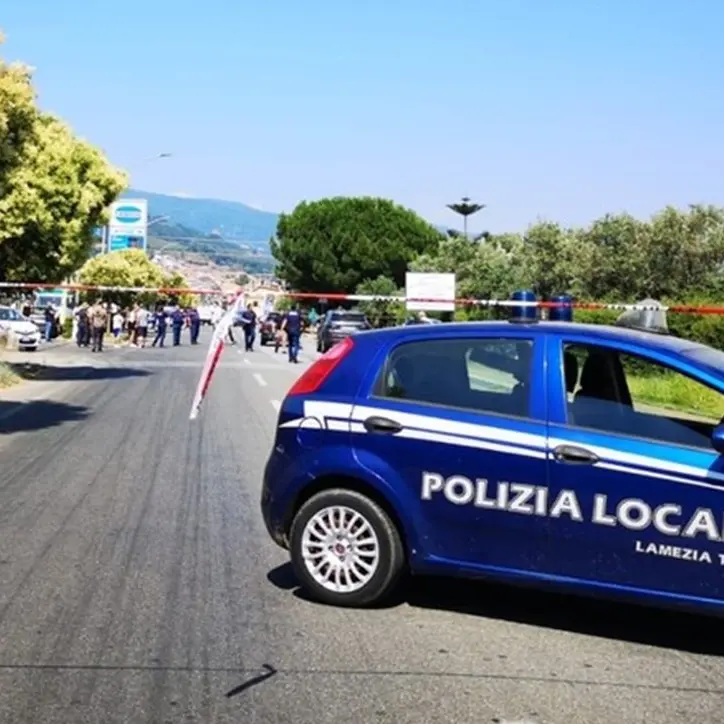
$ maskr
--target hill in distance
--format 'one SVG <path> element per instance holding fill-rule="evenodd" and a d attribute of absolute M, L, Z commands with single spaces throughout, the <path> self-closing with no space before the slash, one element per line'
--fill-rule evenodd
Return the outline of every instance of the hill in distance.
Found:
<path fill-rule="evenodd" d="M 176 227 L 184 227 L 186 231 L 196 230 L 201 237 L 212 236 L 253 248 L 268 250 L 268 239 L 275 234 L 278 218 L 277 214 L 252 208 L 242 203 L 215 199 L 203 199 L 183 197 L 149 192 L 136 189 L 129 189 L 121 194 L 122 198 L 136 198 L 148 200 L 150 218 L 169 217 L 167 226 Z M 155 236 L 161 227 L 160 223 L 151 228 Z"/>

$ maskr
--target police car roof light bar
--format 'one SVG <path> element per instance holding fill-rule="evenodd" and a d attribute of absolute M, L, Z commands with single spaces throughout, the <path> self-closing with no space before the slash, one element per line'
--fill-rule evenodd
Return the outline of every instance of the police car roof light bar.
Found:
<path fill-rule="evenodd" d="M 637 304 L 642 309 L 633 309 L 624 311 L 618 318 L 615 323 L 616 326 L 657 334 L 668 335 L 669 331 L 667 319 L 666 307 L 656 300 L 650 299 L 646 299 Z"/>
<path fill-rule="evenodd" d="M 312 394 L 318 391 L 334 370 L 352 350 L 354 346 L 353 337 L 347 337 L 335 345 L 324 354 L 302 374 L 288 392 L 286 396 L 296 396 Z"/>
<path fill-rule="evenodd" d="M 538 305 L 536 295 L 530 290 L 516 290 L 511 297 L 511 301 L 517 304 L 511 308 L 510 317 L 510 322 L 521 323 L 534 323 L 538 321 Z"/>

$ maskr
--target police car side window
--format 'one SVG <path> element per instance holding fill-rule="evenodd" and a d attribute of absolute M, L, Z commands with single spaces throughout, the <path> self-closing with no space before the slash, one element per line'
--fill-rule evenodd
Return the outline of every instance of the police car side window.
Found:
<path fill-rule="evenodd" d="M 619 434 L 651 439 L 677 445 L 711 449 L 711 434 L 724 415 L 724 395 L 670 367 L 646 358 L 622 353 L 610 348 L 588 345 L 566 345 L 564 349 L 564 374 L 566 385 L 568 424 Z"/>
<path fill-rule="evenodd" d="M 393 350 L 384 368 L 375 390 L 375 395 L 418 403 L 526 418 L 529 413 L 529 389 L 533 344 L 532 340 L 510 339 L 457 339 L 405 343 Z"/>

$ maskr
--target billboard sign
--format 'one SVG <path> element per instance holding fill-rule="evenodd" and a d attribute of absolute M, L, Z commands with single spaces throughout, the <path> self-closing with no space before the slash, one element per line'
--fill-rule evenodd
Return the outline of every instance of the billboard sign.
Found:
<path fill-rule="evenodd" d="M 148 221 L 148 202 L 144 199 L 122 199 L 112 204 L 110 208 L 110 219 L 108 227 L 108 243 L 107 247 L 109 251 L 115 251 L 132 248 L 138 248 L 146 251 L 147 247 Z"/>
<path fill-rule="evenodd" d="M 406 296 L 408 300 L 428 300 L 426 301 L 407 301 L 406 307 L 408 311 L 455 312 L 456 284 L 456 275 L 452 273 L 420 273 L 406 272 Z"/>

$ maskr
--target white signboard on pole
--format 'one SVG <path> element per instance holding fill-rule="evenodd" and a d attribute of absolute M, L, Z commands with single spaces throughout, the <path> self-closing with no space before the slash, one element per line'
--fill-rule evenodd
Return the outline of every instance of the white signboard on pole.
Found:
<path fill-rule="evenodd" d="M 422 311 L 455 312 L 456 284 L 456 275 L 452 273 L 426 273 L 406 272 L 406 307 L 408 311 Z M 411 299 L 420 299 L 436 301 L 408 301 Z"/>
<path fill-rule="evenodd" d="M 148 223 L 148 202 L 144 199 L 122 199 L 113 203 L 110 208 L 110 218 L 107 234 L 107 251 L 115 251 L 132 248 L 138 248 L 146 251 L 147 247 Z"/>

